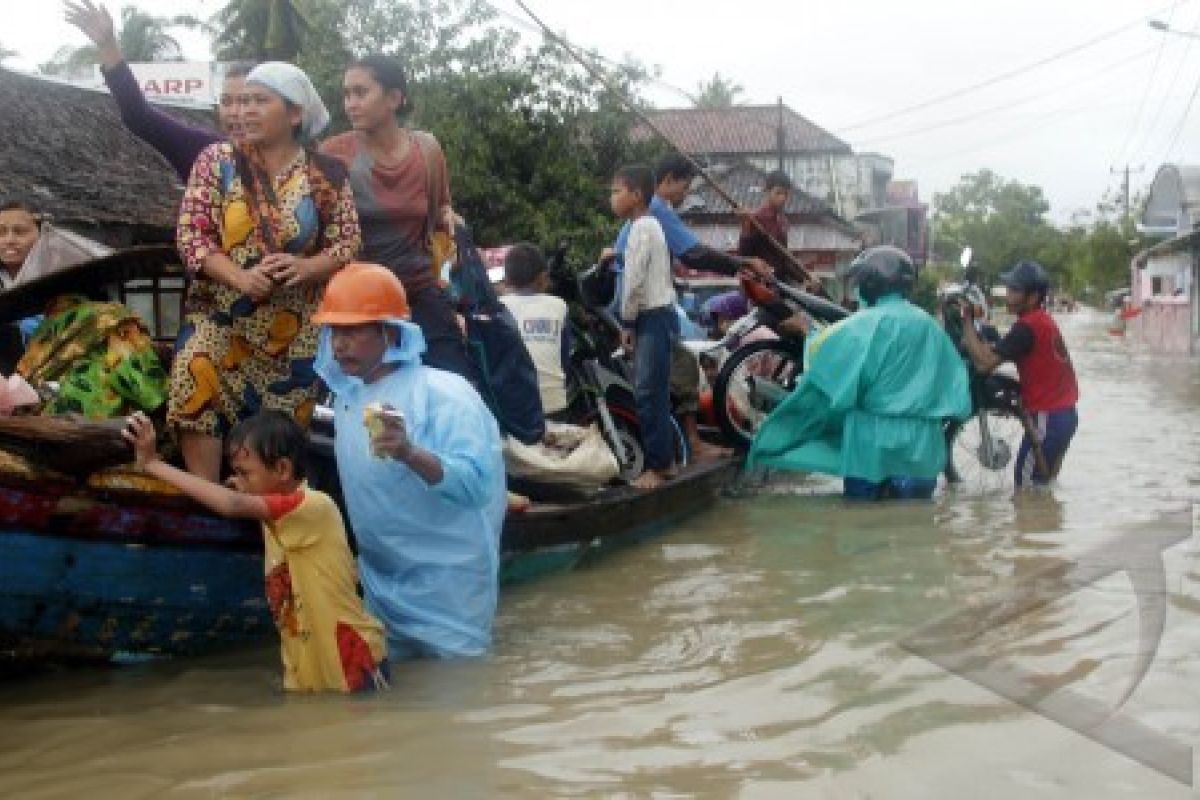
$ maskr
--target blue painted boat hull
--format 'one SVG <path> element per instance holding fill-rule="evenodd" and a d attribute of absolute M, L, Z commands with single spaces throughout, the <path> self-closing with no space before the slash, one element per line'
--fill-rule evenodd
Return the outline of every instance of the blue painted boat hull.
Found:
<path fill-rule="evenodd" d="M 104 659 L 118 653 L 185 655 L 271 639 L 275 632 L 264 595 L 261 532 L 256 524 L 220 519 L 179 498 L 89 492 L 73 487 L 0 487 L 0 663 L 70 658 Z M 509 584 L 568 568 L 619 546 L 635 543 L 712 504 L 735 465 L 721 464 L 692 468 L 658 492 L 644 492 L 623 488 L 605 491 L 578 503 L 539 506 L 506 520 L 502 546 L 501 580 Z"/>

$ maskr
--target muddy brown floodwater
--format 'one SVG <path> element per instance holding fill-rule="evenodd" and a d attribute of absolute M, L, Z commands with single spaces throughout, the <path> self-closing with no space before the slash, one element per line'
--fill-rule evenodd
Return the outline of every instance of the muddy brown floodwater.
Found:
<path fill-rule="evenodd" d="M 1082 381 L 1081 428 L 1054 493 L 1020 499 L 949 492 L 928 505 L 847 507 L 828 481 L 812 481 L 732 500 L 659 538 L 614 554 L 585 569 L 513 588 L 503 595 L 494 654 L 478 663 L 409 663 L 395 669 L 393 692 L 368 699 L 283 697 L 273 647 L 213 658 L 50 675 L 0 685 L 0 796 L 18 798 L 402 797 L 884 797 L 888 798 L 1197 797 L 1187 782 L 1200 745 L 1200 544 L 1190 534 L 1192 503 L 1200 499 L 1200 367 L 1194 360 L 1141 357 L 1104 332 L 1106 317 L 1086 311 L 1060 318 Z M 1137 544 L 1167 533 L 1161 558 L 1125 569 Z M 958 661 L 945 670 L 911 643 L 932 635 Z M 1114 734 L 1101 743 L 1070 726 L 1081 718 Z M 1016 675 L 1016 703 L 995 687 L 1004 675 Z"/>

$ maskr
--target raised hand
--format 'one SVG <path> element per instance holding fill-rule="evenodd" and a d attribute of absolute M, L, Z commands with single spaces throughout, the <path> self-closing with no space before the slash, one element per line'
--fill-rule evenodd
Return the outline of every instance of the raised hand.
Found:
<path fill-rule="evenodd" d="M 104 6 L 95 4 L 92 0 L 69 0 L 65 3 L 66 21 L 78 28 L 91 40 L 98 49 L 101 62 L 107 67 L 115 66 L 123 57 L 117 42 L 114 23 L 112 17 Z"/>

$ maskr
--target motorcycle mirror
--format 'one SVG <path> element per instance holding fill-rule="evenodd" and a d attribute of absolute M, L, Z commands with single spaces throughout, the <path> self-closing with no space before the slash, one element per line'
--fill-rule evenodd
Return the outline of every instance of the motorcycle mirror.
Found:
<path fill-rule="evenodd" d="M 971 246 L 965 246 L 961 252 L 959 260 L 961 266 L 964 270 L 967 269 L 971 262 L 973 253 Z"/>

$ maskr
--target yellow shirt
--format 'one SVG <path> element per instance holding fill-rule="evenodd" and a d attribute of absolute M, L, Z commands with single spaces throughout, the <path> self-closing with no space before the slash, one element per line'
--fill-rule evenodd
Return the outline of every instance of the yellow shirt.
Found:
<path fill-rule="evenodd" d="M 273 520 L 264 522 L 266 586 L 268 601 L 280 634 L 285 689 L 300 691 L 336 690 L 345 692 L 375 687 L 380 676 L 378 669 L 387 654 L 382 624 L 366 612 L 357 591 L 357 572 L 339 509 L 328 495 L 306 488 L 289 495 L 264 496 Z"/>

